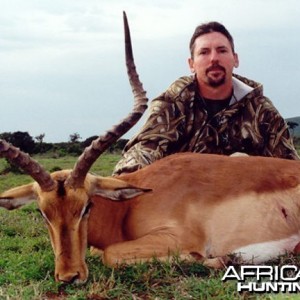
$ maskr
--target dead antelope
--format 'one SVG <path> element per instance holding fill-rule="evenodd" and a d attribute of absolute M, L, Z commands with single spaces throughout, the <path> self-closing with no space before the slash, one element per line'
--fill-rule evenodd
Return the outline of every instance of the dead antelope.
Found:
<path fill-rule="evenodd" d="M 0 154 L 17 164 L 34 178 L 36 182 L 8 190 L 1 195 L 0 206 L 9 209 L 14 209 L 35 200 L 46 222 L 55 256 L 55 277 L 57 281 L 68 282 L 85 282 L 88 276 L 88 271 L 85 261 L 85 256 L 87 245 L 103 250 L 103 262 L 114 267 L 122 262 L 131 263 L 150 260 L 154 257 L 161 260 L 167 259 L 169 255 L 176 254 L 185 259 L 198 259 L 208 266 L 222 267 L 229 254 L 237 253 L 241 262 L 252 262 L 259 263 L 289 252 L 298 252 L 300 239 L 300 162 L 274 158 L 252 157 L 230 157 L 215 155 L 186 153 L 176 154 L 160 160 L 136 172 L 113 177 L 100 177 L 88 173 L 91 166 L 101 153 L 115 140 L 131 127 L 145 109 L 146 101 L 145 93 L 135 72 L 128 31 L 125 18 L 128 72 L 135 96 L 136 105 L 133 113 L 113 129 L 93 142 L 79 158 L 73 170 L 64 170 L 49 174 L 36 162 L 27 155 L 4 141 L 0 141 Z"/>

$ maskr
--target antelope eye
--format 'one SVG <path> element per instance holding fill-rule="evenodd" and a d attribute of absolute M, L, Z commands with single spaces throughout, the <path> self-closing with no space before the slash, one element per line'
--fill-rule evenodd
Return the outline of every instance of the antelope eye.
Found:
<path fill-rule="evenodd" d="M 82 216 L 85 216 L 89 214 L 87 213 L 89 213 L 92 206 L 92 204 L 90 201 L 86 206 L 83 212 Z"/>
<path fill-rule="evenodd" d="M 46 215 L 45 216 L 45 212 L 44 214 L 43 211 L 39 209 L 36 209 L 41 215 L 45 221 L 49 223 L 49 221 Z"/>
<path fill-rule="evenodd" d="M 44 219 L 44 216 L 42 212 L 38 207 L 36 210 Z"/>

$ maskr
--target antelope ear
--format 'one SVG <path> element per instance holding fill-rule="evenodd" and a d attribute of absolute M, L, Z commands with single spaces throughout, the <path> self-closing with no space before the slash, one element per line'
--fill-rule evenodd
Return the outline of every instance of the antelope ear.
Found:
<path fill-rule="evenodd" d="M 110 177 L 104 178 L 106 177 L 95 177 L 93 181 L 91 189 L 90 188 L 91 195 L 98 195 L 108 199 L 117 201 L 129 199 L 133 198 L 144 193 L 152 191 L 151 189 L 137 187 L 130 184 L 125 181 L 118 179 Z"/>
<path fill-rule="evenodd" d="M 7 208 L 5 209 L 11 210 L 16 209 L 26 204 L 36 201 L 36 195 L 34 191 L 34 186 L 35 182 L 30 184 L 24 185 L 8 190 L 4 192 L 0 195 L 0 207 Z"/>

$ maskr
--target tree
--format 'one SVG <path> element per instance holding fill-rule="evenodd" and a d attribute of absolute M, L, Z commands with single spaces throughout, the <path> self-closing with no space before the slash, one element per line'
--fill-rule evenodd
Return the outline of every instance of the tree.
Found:
<path fill-rule="evenodd" d="M 35 138 L 38 143 L 36 146 L 35 151 L 35 153 L 41 153 L 45 152 L 45 149 L 43 141 L 45 136 L 45 133 L 41 133 L 43 134 L 39 134 L 38 136 L 35 136 Z"/>
<path fill-rule="evenodd" d="M 99 137 L 97 135 L 93 135 L 95 136 L 92 136 L 88 138 L 81 143 L 82 147 L 85 148 L 89 146 L 92 142 L 94 140 Z"/>
<path fill-rule="evenodd" d="M 110 146 L 108 150 L 110 153 L 122 151 L 127 143 L 128 141 L 128 139 L 120 139 L 118 140 Z"/>
<path fill-rule="evenodd" d="M 45 133 L 43 133 L 35 137 L 36 141 L 40 144 L 42 144 L 45 136 Z"/>
<path fill-rule="evenodd" d="M 16 132 L 11 133 L 9 132 L 5 132 L 0 134 L 0 138 L 3 139 L 12 144 L 16 147 L 20 148 L 20 150 L 30 154 L 34 152 L 35 144 L 34 140 L 33 139 L 29 134 L 28 132 L 24 132 L 18 131 Z"/>
<path fill-rule="evenodd" d="M 107 150 L 108 152 L 112 153 L 117 151 L 118 152 L 122 151 L 127 143 L 128 141 L 128 139 L 122 139 L 122 138 L 118 140 L 111 145 L 109 147 Z M 87 147 L 91 144 L 93 140 L 97 139 L 98 137 L 99 136 L 95 135 L 88 138 L 82 142 L 81 141 L 81 145 L 83 149 Z"/>
<path fill-rule="evenodd" d="M 298 126 L 300 125 L 296 122 L 290 121 L 288 121 L 287 124 L 289 128 L 291 131 L 292 136 L 294 136 L 294 129 Z"/>
<path fill-rule="evenodd" d="M 18 132 L 9 133 L 11 132 L 5 132 L 0 134 L 0 138 L 5 140 L 21 150 L 27 153 L 31 154 L 34 152 L 35 144 L 35 143 L 32 137 L 26 132 L 16 131 Z M 23 172 L 18 166 L 14 165 L 7 159 L 6 158 L 7 165 L 3 171 L 1 172 L 4 173 L 8 172 L 19 173 L 23 173 Z"/>
<path fill-rule="evenodd" d="M 81 138 L 81 136 L 77 132 L 75 133 L 70 135 L 69 138 L 68 153 L 72 155 L 77 155 L 81 154 L 82 150 L 81 145 L 79 142 L 79 141 Z"/>
<path fill-rule="evenodd" d="M 76 132 L 77 133 L 70 134 L 69 138 L 69 142 L 71 143 L 75 143 L 79 142 L 79 141 L 81 138 L 80 134 Z"/>

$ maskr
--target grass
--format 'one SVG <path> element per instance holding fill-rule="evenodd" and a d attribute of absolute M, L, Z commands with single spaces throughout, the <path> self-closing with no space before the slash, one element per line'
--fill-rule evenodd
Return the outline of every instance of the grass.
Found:
<path fill-rule="evenodd" d="M 284 295 L 262 295 L 246 293 L 238 294 L 235 289 L 235 281 L 230 281 L 225 283 L 221 281 L 224 271 L 216 271 L 206 268 L 199 263 L 187 263 L 174 257 L 172 261 L 164 263 L 155 260 L 151 263 L 122 266 L 116 270 L 104 266 L 99 258 L 92 257 L 88 252 L 87 261 L 90 272 L 89 278 L 86 284 L 77 286 L 60 284 L 55 282 L 53 277 L 54 267 L 54 259 L 47 231 L 40 215 L 36 210 L 35 203 L 14 211 L 7 211 L 0 208 L 0 299 L 87 299 L 172 299 L 229 299 L 291 299 L 290 294 L 288 298 Z M 52 158 L 41 156 L 34 157 L 48 170 L 56 168 L 72 168 L 76 160 L 74 157 Z M 110 175 L 114 166 L 119 159 L 119 155 L 105 154 L 94 165 L 92 171 L 102 175 Z M 15 175 L 9 174 L 0 176 L 0 193 L 8 188 L 30 182 L 32 180 L 26 175 Z M 0 159 L 0 172 L 5 166 L 5 161 Z"/>

